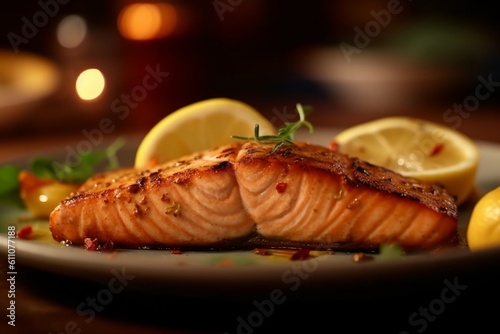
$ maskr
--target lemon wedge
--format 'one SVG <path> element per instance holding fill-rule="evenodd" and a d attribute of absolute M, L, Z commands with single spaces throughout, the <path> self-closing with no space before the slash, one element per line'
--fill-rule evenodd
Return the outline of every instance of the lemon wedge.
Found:
<path fill-rule="evenodd" d="M 468 245 L 472 251 L 493 246 L 500 246 L 500 186 L 488 192 L 483 196 L 481 197 L 474 207 L 467 228 L 467 232 L 466 236 Z"/>
<path fill-rule="evenodd" d="M 442 184 L 456 200 L 457 205 L 463 203 L 475 188 L 475 179 L 479 162 L 479 151 L 475 142 L 465 135 L 451 127 L 421 119 L 401 116 L 394 116 L 377 119 L 348 128 L 337 134 L 330 143 L 330 147 L 348 155 L 362 159 L 377 165 L 385 167 L 406 176 L 412 177 L 427 182 Z"/>
<path fill-rule="evenodd" d="M 158 122 L 145 136 L 140 143 L 136 153 L 134 165 L 139 168 L 146 167 L 172 160 L 202 150 L 211 148 L 230 143 L 236 140 L 230 137 L 234 135 L 249 137 L 253 137 L 255 125 L 259 123 L 259 134 L 264 135 L 271 135 L 276 133 L 272 124 L 261 114 L 257 110 L 245 103 L 237 100 L 225 98 L 213 98 L 193 103 L 171 113 Z"/>

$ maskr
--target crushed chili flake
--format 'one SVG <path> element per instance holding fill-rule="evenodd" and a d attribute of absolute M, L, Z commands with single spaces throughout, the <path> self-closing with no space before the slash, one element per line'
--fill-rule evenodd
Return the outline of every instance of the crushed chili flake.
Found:
<path fill-rule="evenodd" d="M 286 190 L 287 186 L 287 183 L 281 182 L 279 182 L 278 184 L 277 182 L 276 189 L 278 193 L 282 193 Z"/>
<path fill-rule="evenodd" d="M 114 249 L 114 244 L 112 240 L 108 240 L 103 244 L 99 244 L 99 242 L 97 238 L 91 239 L 93 238 L 85 238 L 84 240 L 84 244 L 85 250 L 90 251 L 109 251 Z"/>
<path fill-rule="evenodd" d="M 97 238 L 93 239 L 89 238 L 85 238 L 84 240 L 84 244 L 85 250 L 92 251 L 96 251 L 98 246 L 98 242 Z"/>
<path fill-rule="evenodd" d="M 337 141 L 334 141 L 330 142 L 329 146 L 328 146 L 330 150 L 335 151 L 337 151 L 339 147 L 339 143 Z"/>
<path fill-rule="evenodd" d="M 294 261 L 299 260 L 304 260 L 310 257 L 310 250 L 308 249 L 301 249 L 292 254 L 292 255 L 290 258 L 290 260 Z"/>
<path fill-rule="evenodd" d="M 178 249 L 174 249 L 170 250 L 171 255 L 172 254 L 176 254 L 176 255 L 184 253 L 180 250 Z"/>
<path fill-rule="evenodd" d="M 430 153 L 430 156 L 434 156 L 440 153 L 444 148 L 444 143 L 438 143 L 440 144 L 436 144 L 432 149 Z"/>
<path fill-rule="evenodd" d="M 29 239 L 31 238 L 33 233 L 33 229 L 31 225 L 27 225 L 27 226 L 22 227 L 16 234 L 18 238 L 23 239 Z"/>

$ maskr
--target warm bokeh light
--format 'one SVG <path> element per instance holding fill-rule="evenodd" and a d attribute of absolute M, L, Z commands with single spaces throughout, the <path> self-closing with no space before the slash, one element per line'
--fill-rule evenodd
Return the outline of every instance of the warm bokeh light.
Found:
<path fill-rule="evenodd" d="M 82 72 L 81 72 L 76 81 L 76 90 L 79 97 L 84 100 L 92 100 L 100 96 L 104 89 L 105 85 L 105 80 L 102 72 L 97 69 L 88 69 Z"/>
<path fill-rule="evenodd" d="M 122 8 L 118 18 L 118 28 L 122 36 L 128 39 L 139 40 L 159 39 L 172 34 L 176 28 L 177 22 L 177 11 L 173 5 L 165 3 L 136 3 Z"/>
<path fill-rule="evenodd" d="M 81 16 L 75 15 L 70 15 L 66 17 L 58 24 L 56 33 L 58 42 L 64 47 L 69 48 L 74 48 L 81 44 L 85 38 L 87 34 L 87 25 L 85 21 Z"/>

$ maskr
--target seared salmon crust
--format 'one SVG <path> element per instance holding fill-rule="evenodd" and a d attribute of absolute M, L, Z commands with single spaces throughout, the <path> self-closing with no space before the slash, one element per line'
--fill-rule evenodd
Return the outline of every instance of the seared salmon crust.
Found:
<path fill-rule="evenodd" d="M 78 193 L 60 203 L 50 216 L 50 229 L 54 240 L 82 244 L 86 238 L 96 239 L 101 243 L 112 241 L 115 247 L 131 248 L 204 249 L 231 249 L 261 247 L 325 249 L 330 250 L 374 250 L 383 244 L 394 243 L 406 249 L 433 249 L 457 241 L 457 207 L 454 200 L 443 187 L 406 177 L 389 170 L 317 145 L 305 143 L 285 144 L 276 149 L 274 144 L 255 142 L 240 142 L 204 151 L 148 169 L 125 168 L 96 175 L 83 184 Z"/>

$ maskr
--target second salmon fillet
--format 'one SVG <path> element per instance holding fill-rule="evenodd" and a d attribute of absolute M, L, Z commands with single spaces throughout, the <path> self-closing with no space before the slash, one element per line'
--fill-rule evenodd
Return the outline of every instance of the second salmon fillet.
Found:
<path fill-rule="evenodd" d="M 394 243 L 406 249 L 433 249 L 457 240 L 457 208 L 453 198 L 441 187 L 405 177 L 391 171 L 319 146 L 305 143 L 283 145 L 275 151 L 275 145 L 256 142 L 241 142 L 205 151 L 148 169 L 139 170 L 132 168 L 99 174 L 88 180 L 75 195 L 62 202 L 50 215 L 50 229 L 55 240 L 82 244 L 86 238 L 96 239 L 101 243 L 112 241 L 116 247 L 133 248 L 175 248 L 186 249 L 209 248 L 243 248 L 263 246 L 297 248 L 301 247 L 335 250 L 373 250 L 383 244 Z"/>

